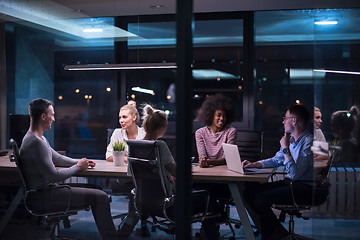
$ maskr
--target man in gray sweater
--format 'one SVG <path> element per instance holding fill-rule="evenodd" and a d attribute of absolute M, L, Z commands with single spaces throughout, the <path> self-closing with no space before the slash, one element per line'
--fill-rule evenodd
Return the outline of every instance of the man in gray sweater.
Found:
<path fill-rule="evenodd" d="M 77 160 L 58 154 L 49 144 L 47 140 L 43 135 L 44 131 L 51 129 L 51 124 L 55 121 L 53 103 L 45 99 L 36 99 L 29 103 L 30 127 L 23 140 L 21 145 L 20 156 L 23 162 L 25 174 L 30 189 L 40 189 L 60 183 L 80 171 L 86 171 L 89 167 L 94 167 L 96 163 L 85 158 Z M 71 193 L 70 208 L 78 209 L 90 205 L 98 229 L 103 239 L 118 239 L 117 234 L 111 217 L 110 206 L 110 200 L 107 194 L 99 189 L 78 187 L 71 187 Z M 49 191 L 39 192 L 33 201 L 39 206 L 44 207 L 44 209 L 64 209 L 68 203 L 69 193 L 69 188 L 59 188 Z M 59 166 L 65 168 L 55 168 Z"/>

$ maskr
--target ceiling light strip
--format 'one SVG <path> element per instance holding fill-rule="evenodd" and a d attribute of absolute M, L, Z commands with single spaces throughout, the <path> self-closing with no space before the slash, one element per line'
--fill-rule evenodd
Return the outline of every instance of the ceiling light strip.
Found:
<path fill-rule="evenodd" d="M 338 21 L 315 21 L 314 24 L 317 25 L 334 25 L 338 24 Z"/>
<path fill-rule="evenodd" d="M 104 64 L 84 65 L 65 65 L 64 70 L 76 71 L 87 70 L 126 70 L 147 69 L 173 69 L 177 68 L 176 63 L 138 63 L 134 64 Z"/>
<path fill-rule="evenodd" d="M 346 71 L 333 70 L 319 69 L 315 69 L 312 71 L 317 72 L 321 72 L 332 73 L 345 74 L 360 75 L 360 72 Z"/>

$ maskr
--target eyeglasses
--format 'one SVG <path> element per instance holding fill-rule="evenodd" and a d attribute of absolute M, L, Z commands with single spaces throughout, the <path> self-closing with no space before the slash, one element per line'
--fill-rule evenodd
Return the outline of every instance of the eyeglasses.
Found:
<path fill-rule="evenodd" d="M 282 118 L 283 120 L 284 121 L 290 118 L 296 118 L 294 117 L 284 117 Z"/>

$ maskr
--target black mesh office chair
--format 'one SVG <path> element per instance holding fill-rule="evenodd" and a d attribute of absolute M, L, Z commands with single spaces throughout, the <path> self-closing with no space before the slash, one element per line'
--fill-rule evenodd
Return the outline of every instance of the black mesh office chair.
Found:
<path fill-rule="evenodd" d="M 51 229 L 49 237 L 52 239 L 61 239 L 59 229 L 59 224 L 61 220 L 63 220 L 64 228 L 70 228 L 70 223 L 68 219 L 69 216 L 74 215 L 80 210 L 88 210 L 90 209 L 89 205 L 79 209 L 74 209 L 70 208 L 71 192 L 70 186 L 66 185 L 58 185 L 46 188 L 40 189 L 31 189 L 27 182 L 27 177 L 25 173 L 17 144 L 13 139 L 10 139 L 9 145 L 13 152 L 10 156 L 10 161 L 15 162 L 18 169 L 19 174 L 21 178 L 23 186 L 22 187 L 24 191 L 23 198 L 25 207 L 27 211 L 31 214 L 35 216 L 43 217 L 47 221 L 51 227 Z M 68 201 L 67 206 L 62 209 L 57 208 L 55 209 L 48 209 L 36 203 L 33 199 L 38 199 L 37 196 L 38 194 L 42 194 L 47 191 L 51 191 L 59 188 L 69 189 Z"/>
<path fill-rule="evenodd" d="M 130 170 L 135 184 L 135 189 L 133 190 L 135 206 L 138 213 L 142 215 L 155 216 L 153 224 L 156 228 L 164 231 L 169 234 L 174 234 L 175 222 L 175 200 L 176 196 L 168 192 L 165 175 L 161 166 L 161 160 L 159 152 L 159 146 L 157 141 L 139 140 L 128 140 L 129 154 L 128 158 Z M 195 209 L 191 218 L 192 222 L 202 221 L 208 217 L 212 217 L 207 214 L 207 210 L 209 201 L 208 191 L 200 190 L 192 192 L 192 201 L 200 201 L 203 203 L 201 209 Z"/>
<path fill-rule="evenodd" d="M 328 180 L 328 176 L 330 171 L 333 160 L 332 156 L 326 166 L 322 168 L 316 170 L 314 181 L 306 181 L 310 183 L 308 184 L 313 184 L 312 201 L 308 203 L 298 203 L 294 194 L 293 185 L 295 181 L 291 181 L 289 185 L 291 191 L 292 197 L 292 204 L 286 205 L 273 205 L 274 208 L 280 210 L 280 214 L 279 219 L 282 223 L 285 221 L 286 214 L 290 216 L 289 223 L 289 235 L 287 239 L 293 240 L 298 239 L 302 239 L 307 240 L 312 239 L 296 234 L 294 231 L 294 223 L 295 225 L 294 217 L 301 218 L 308 220 L 308 217 L 303 216 L 302 212 L 323 204 L 328 199 L 329 195 L 330 188 L 330 184 Z M 304 182 L 303 180 L 298 182 Z"/>

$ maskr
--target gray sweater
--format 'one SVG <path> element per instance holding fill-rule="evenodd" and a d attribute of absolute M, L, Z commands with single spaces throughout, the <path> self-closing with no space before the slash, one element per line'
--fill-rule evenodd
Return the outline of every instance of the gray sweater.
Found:
<path fill-rule="evenodd" d="M 59 182 L 65 180 L 73 175 L 79 171 L 79 170 L 76 164 L 78 161 L 68 157 L 58 154 L 49 144 L 47 140 L 44 136 L 40 138 L 33 133 L 28 131 L 24 137 L 22 143 L 20 153 L 20 157 L 24 167 L 25 177 L 28 183 L 28 187 L 31 189 L 37 189 L 45 187 L 50 184 Z M 58 169 L 54 166 L 60 166 L 65 168 Z"/>

